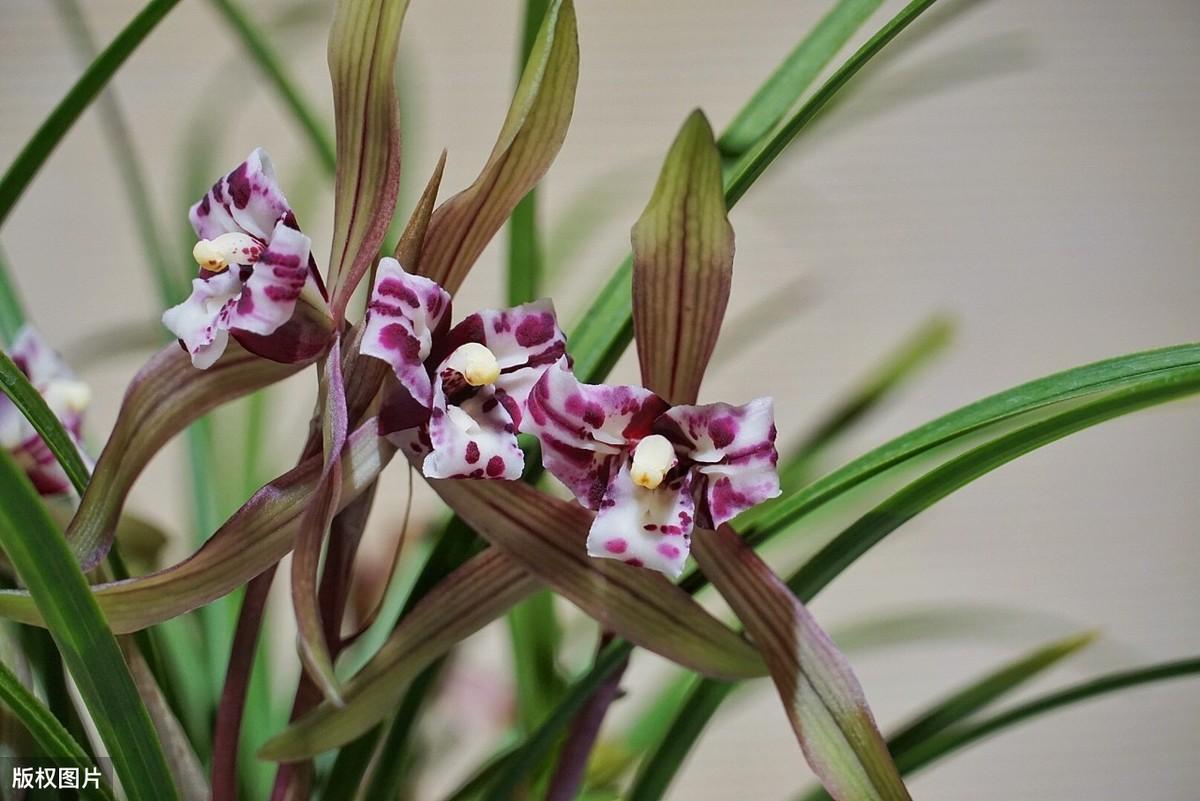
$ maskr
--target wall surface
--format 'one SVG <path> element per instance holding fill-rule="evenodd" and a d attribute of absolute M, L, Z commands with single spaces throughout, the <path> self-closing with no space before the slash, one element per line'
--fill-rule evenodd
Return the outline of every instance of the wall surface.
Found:
<path fill-rule="evenodd" d="M 728 328 L 703 397 L 739 402 L 767 392 L 777 397 L 781 439 L 794 441 L 906 333 L 935 313 L 950 314 L 959 324 L 952 349 L 827 455 L 831 467 L 942 412 L 1031 378 L 1101 358 L 1195 339 L 1200 296 L 1200 158 L 1200 6 L 1191 0 L 944 1 L 898 42 L 760 181 L 733 213 L 739 254 Z M 913 520 L 838 579 L 813 607 L 832 631 L 888 615 L 889 625 L 845 642 L 880 720 L 888 727 L 987 669 L 1057 635 L 1095 627 L 1104 644 L 1037 683 L 1035 691 L 1110 669 L 1200 652 L 1200 492 L 1200 405 L 1192 401 L 1144 412 L 1072 437 L 1004 467 Z M 700 105 L 720 127 L 822 11 L 822 2 L 581 1 L 579 7 L 583 70 L 572 131 L 545 187 L 543 214 L 556 299 L 563 317 L 572 321 L 621 256 L 666 147 L 686 113 Z M 49 337 L 73 356 L 98 395 L 88 432 L 98 445 L 115 417 L 122 389 L 148 349 L 102 347 L 100 337 L 151 331 L 160 311 L 114 165 L 91 114 L 61 145 L 0 233 L 30 310 Z M 184 165 L 212 146 L 224 167 L 260 144 L 270 149 L 316 243 L 328 243 L 330 211 L 326 183 L 287 118 L 207 2 L 182 2 L 122 71 L 115 84 L 154 189 L 163 231 L 178 243 L 185 223 Z M 1194 681 L 1145 689 L 1072 709 L 986 742 L 912 780 L 917 798 L 1191 801 L 1200 786 L 1200 689 Z M 414 2 L 404 36 L 402 72 L 407 129 L 405 195 L 409 202 L 443 146 L 450 149 L 445 188 L 468 184 L 489 150 L 513 84 L 517 2 Z M 670 794 L 675 800 L 786 799 L 809 777 L 769 685 L 762 682 L 722 712 Z M 0 164 L 9 161 L 79 72 L 53 2 L 3 0 L 0 37 Z M 327 118 L 330 104 L 324 64 L 324 4 L 307 17 L 273 26 L 288 63 Z M 181 449 L 158 459 L 133 496 L 134 508 L 173 531 L 186 530 Z M 276 448 L 264 458 L 269 468 L 285 468 L 311 404 L 311 380 L 299 379 L 271 397 Z M 502 247 L 491 247 L 473 273 L 458 307 L 500 303 Z M 407 479 L 396 469 L 387 476 L 372 528 L 381 538 L 399 525 Z M 137 10 L 137 0 L 87 0 L 87 18 L 105 42 Z M 508 661 L 496 636 L 481 638 L 474 666 Z M 253 3 L 257 18 L 278 20 L 285 2 Z M 956 626 L 938 635 L 920 622 L 950 612 Z M 903 4 L 888 0 L 871 28 Z M 634 678 L 659 672 L 648 658 Z M 619 377 L 637 375 L 628 357 Z M 425 495 L 417 515 L 434 513 Z M 795 556 L 777 553 L 780 570 Z"/>

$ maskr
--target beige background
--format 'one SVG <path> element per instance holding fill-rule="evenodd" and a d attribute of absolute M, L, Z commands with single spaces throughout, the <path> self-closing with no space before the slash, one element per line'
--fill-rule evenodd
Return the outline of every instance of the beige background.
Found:
<path fill-rule="evenodd" d="M 741 401 L 765 392 L 777 396 L 783 440 L 797 436 L 901 336 L 933 312 L 949 312 L 961 323 L 953 350 L 837 448 L 838 463 L 941 412 L 1027 379 L 1099 358 L 1194 339 L 1200 299 L 1200 160 L 1196 156 L 1200 103 L 1200 6 L 1190 0 L 1017 0 L 965 3 L 947 0 L 855 85 L 854 91 L 759 182 L 733 214 L 739 257 L 730 317 L 742 316 L 711 372 L 705 398 Z M 983 670 L 1054 636 L 1095 625 L 1107 645 L 1051 674 L 1041 688 L 1114 667 L 1190 655 L 1200 650 L 1200 545 L 1197 540 L 1200 406 L 1187 402 L 1146 412 L 1076 436 L 1003 468 L 917 518 L 846 573 L 814 605 L 833 630 L 868 618 L 927 610 L 975 610 L 974 624 L 949 635 L 851 652 L 880 721 L 890 725 Z M 719 128 L 822 10 L 823 2 L 579 1 L 583 70 L 572 131 L 546 186 L 544 212 L 560 312 L 570 321 L 620 257 L 665 148 L 687 111 L 701 105 Z M 1200 791 L 1200 689 L 1193 680 L 1130 693 L 1052 716 L 988 742 L 913 779 L 914 795 L 928 799 L 1195 799 Z M 3 228 L 2 240 L 33 314 L 52 341 L 71 351 L 115 328 L 156 318 L 160 312 L 100 130 L 90 115 L 68 137 Z M 404 83 L 409 110 L 406 189 L 424 181 L 439 148 L 449 147 L 448 190 L 466 185 L 489 150 L 511 90 L 517 2 L 414 2 L 404 37 Z M 233 52 L 228 35 L 207 3 L 183 2 L 121 72 L 117 84 L 172 238 L 183 221 L 181 137 L 197 121 L 192 108 Z M 672 792 L 672 799 L 783 799 L 807 781 L 805 768 L 767 683 L 722 712 Z M 0 163 L 9 161 L 79 72 L 51 3 L 43 0 L 1 0 L 0 19 Z M 236 81 L 226 77 L 200 133 L 219 136 L 223 167 L 260 144 L 275 154 L 288 193 L 318 199 L 297 205 L 316 243 L 328 243 L 328 193 L 276 101 L 245 62 Z M 134 496 L 134 507 L 176 532 L 184 529 L 181 450 L 156 461 Z M 89 432 L 98 444 L 114 417 L 122 388 L 145 354 L 124 352 L 77 365 L 98 392 Z M 321 109 L 329 109 L 320 9 L 313 22 L 281 35 L 290 65 Z M 311 395 L 306 378 L 277 396 L 275 466 L 286 466 Z M 499 249 L 490 249 L 463 292 L 460 308 L 500 302 Z M 136 11 L 136 0 L 89 0 L 88 16 L 105 41 Z M 391 471 L 373 528 L 392 532 L 400 515 L 404 475 Z M 506 658 L 497 638 L 485 636 L 469 664 L 481 671 Z M 743 323 L 763 302 L 778 319 L 769 332 Z M 280 2 L 254 4 L 259 19 L 271 18 Z M 871 28 L 902 4 L 889 0 Z M 619 376 L 635 377 L 627 358 Z"/>

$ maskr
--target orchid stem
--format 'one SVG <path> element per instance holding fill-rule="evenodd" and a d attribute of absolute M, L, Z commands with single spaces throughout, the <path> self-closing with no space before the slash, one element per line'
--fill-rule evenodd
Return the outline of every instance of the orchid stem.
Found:
<path fill-rule="evenodd" d="M 212 801 L 234 801 L 238 798 L 237 787 L 237 762 L 239 737 L 247 699 L 247 692 L 254 663 L 254 657 L 264 615 L 264 610 L 276 570 L 274 566 L 255 578 L 247 585 L 236 627 L 225 681 L 217 711 L 213 743 L 211 778 Z"/>
<path fill-rule="evenodd" d="M 627 657 L 609 673 L 605 679 L 594 691 L 574 718 L 559 755 L 559 760 L 550 782 L 544 801 L 572 801 L 578 794 L 584 778 L 587 765 L 609 707 L 620 696 L 620 683 L 628 664 Z M 613 638 L 611 633 L 606 632 L 602 636 L 597 652 L 597 656 L 603 653 Z"/>

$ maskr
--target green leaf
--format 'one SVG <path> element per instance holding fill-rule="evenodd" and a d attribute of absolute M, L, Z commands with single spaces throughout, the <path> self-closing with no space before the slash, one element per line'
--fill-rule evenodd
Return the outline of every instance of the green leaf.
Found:
<path fill-rule="evenodd" d="M 311 149 L 323 168 L 331 175 L 335 173 L 335 150 L 325 125 L 302 94 L 296 84 L 287 73 L 283 63 L 265 34 L 236 0 L 211 0 L 241 41 L 244 51 L 248 52 L 268 80 L 303 133 Z"/>
<path fill-rule="evenodd" d="M 575 503 L 554 498 L 523 483 L 506 482 L 434 480 L 429 483 L 452 509 L 472 528 L 518 564 L 598 621 L 605 629 L 700 673 L 717 677 L 737 678 L 763 675 L 764 667 L 754 647 L 703 609 L 683 591 L 657 572 L 632 569 L 620 563 L 587 557 L 585 542 L 593 515 Z"/>
<path fill-rule="evenodd" d="M 943 757 L 1017 724 L 1046 713 L 1107 694 L 1147 684 L 1200 674 L 1200 658 L 1190 658 L 1102 676 L 1056 691 L 1045 694 L 983 720 L 952 729 L 926 741 L 919 747 L 908 751 L 900 760 L 901 769 L 907 773 L 917 770 Z"/>
<path fill-rule="evenodd" d="M 578 49 L 575 12 L 572 0 L 554 0 L 548 9 L 492 153 L 473 184 L 444 203 L 433 215 L 421 256 L 420 273 L 442 284 L 453 295 L 475 261 L 518 203 L 546 172 L 564 140 L 572 112 L 578 75 Z"/>
<path fill-rule="evenodd" d="M 1016 458 L 1073 433 L 1128 413 L 1200 392 L 1200 366 L 1189 366 L 1150 374 L 1134 384 L 1103 394 L 1097 399 L 1082 401 L 1045 419 L 1018 428 L 945 463 L 907 486 L 877 506 L 836 537 L 788 580 L 788 584 L 801 599 L 810 598 L 874 545 L 925 509 L 965 485 Z"/>
<path fill-rule="evenodd" d="M 907 801 L 910 797 L 871 713 L 864 694 L 848 662 L 804 606 L 760 558 L 731 528 L 724 526 L 714 532 L 701 531 L 694 537 L 693 548 L 699 567 L 728 602 L 761 650 L 807 762 L 832 796 L 839 801 Z"/>
<path fill-rule="evenodd" d="M 632 230 L 633 266 L 632 308 L 643 385 L 673 404 L 695 404 L 704 373 L 715 346 L 731 289 L 735 236 L 727 218 L 722 189 L 720 160 L 708 120 L 697 110 L 690 115 L 670 148 L 649 203 Z"/>
<path fill-rule="evenodd" d="M 850 38 L 882 4 L 882 0 L 839 0 L 776 69 L 736 116 L 718 142 L 722 153 L 729 157 L 739 156 L 755 144 L 775 126 Z"/>
<path fill-rule="evenodd" d="M 207 370 L 195 370 L 185 352 L 173 342 L 151 358 L 130 383 L 113 429 L 96 465 L 90 482 L 67 533 L 72 548 L 86 567 L 91 567 L 103 556 L 116 526 L 125 500 L 134 482 L 151 458 L 171 439 L 191 423 L 218 405 L 279 381 L 303 369 L 306 364 L 280 364 L 256 357 L 232 342 L 217 363 Z"/>
<path fill-rule="evenodd" d="M 726 198 L 731 207 L 767 168 L 819 114 L 833 97 L 881 50 L 932 5 L 937 0 L 912 0 L 856 52 L 794 113 L 768 138 L 760 141 L 735 164 L 726 183 Z"/>
<path fill-rule="evenodd" d="M 161 801 L 179 798 L 149 717 L 128 670 L 119 647 L 68 546 L 24 474 L 7 453 L 0 456 L 0 543 L 44 618 L 115 765 L 126 794 L 135 801 Z"/>
<path fill-rule="evenodd" d="M 323 466 L 320 456 L 313 456 L 262 488 L 193 555 L 173 566 L 148 575 L 94 586 L 92 591 L 111 628 L 118 633 L 133 632 L 169 620 L 230 593 L 286 556 L 293 546 L 297 523 L 316 487 Z M 349 438 L 343 460 L 340 504 L 343 508 L 372 484 L 395 451 L 380 434 L 373 418 L 359 427 Z M 0 591 L 0 616 L 33 625 L 43 625 L 42 617 L 26 592 Z"/>
<path fill-rule="evenodd" d="M 1086 632 L 1049 644 L 991 673 L 938 703 L 889 737 L 889 749 L 899 758 L 940 732 L 961 721 L 1062 660 L 1093 643 L 1097 636 L 1096 632 Z"/>
<path fill-rule="evenodd" d="M 20 681 L 4 663 L 0 661 L 0 699 L 22 723 L 44 755 L 82 767 L 95 767 L 91 759 L 81 746 L 54 716 Z M 112 791 L 105 782 L 98 788 L 91 788 L 84 793 L 85 797 L 107 801 L 114 801 Z"/>
<path fill-rule="evenodd" d="M 1085 633 L 1067 638 L 1040 648 L 1025 656 L 990 673 L 934 705 L 888 739 L 889 748 L 904 772 L 907 755 L 975 713 L 1094 641 L 1095 633 Z M 822 789 L 818 788 L 802 796 L 800 801 L 819 801 L 830 798 Z"/>
<path fill-rule="evenodd" d="M 481 629 L 538 588 L 538 581 L 494 547 L 467 561 L 428 593 L 400 622 L 384 646 L 360 672 L 342 686 L 343 707 L 338 708 L 326 701 L 266 744 L 259 755 L 266 759 L 290 761 L 309 757 L 352 740 L 391 714 L 408 686 L 421 671 L 464 638 Z"/>
<path fill-rule="evenodd" d="M 858 51 L 767 140 L 763 140 L 735 164 L 725 181 L 725 201 L 727 209 L 732 209 L 749 188 L 787 147 L 825 108 L 828 103 L 858 71 L 936 0 L 916 0 L 907 6 Z M 603 380 L 633 337 L 631 297 L 632 293 L 632 258 L 627 258 L 617 269 L 568 338 L 575 363 L 574 370 L 582 381 L 595 383 Z"/>
<path fill-rule="evenodd" d="M 329 37 L 328 58 L 334 98 L 337 146 L 333 243 L 328 278 L 335 317 L 340 320 L 359 281 L 375 261 L 394 213 L 399 185 L 400 161 L 400 129 L 394 76 L 398 39 L 409 0 L 338 0 Z"/>
<path fill-rule="evenodd" d="M 175 5 L 180 0 L 151 0 L 144 7 L 93 62 L 27 142 L 0 180 L 0 225 L 1 227 L 19 198 L 52 152 L 87 107 L 100 93 L 122 64 Z"/>
<path fill-rule="evenodd" d="M 1162 372 L 1190 371 L 1200 366 L 1200 345 L 1188 344 L 1114 358 L 1075 368 L 1026 383 L 965 406 L 902 435 L 867 453 L 772 506 L 771 511 L 755 521 L 745 534 L 756 544 L 793 525 L 810 512 L 876 475 L 937 447 L 948 444 L 991 425 L 1046 408 L 1054 404 L 1094 395 L 1123 386 L 1136 385 Z"/>
<path fill-rule="evenodd" d="M 0 388 L 43 439 L 66 473 L 76 491 L 82 494 L 89 484 L 89 472 L 73 440 L 37 390 L 31 385 L 25 375 L 6 353 L 0 351 Z"/>

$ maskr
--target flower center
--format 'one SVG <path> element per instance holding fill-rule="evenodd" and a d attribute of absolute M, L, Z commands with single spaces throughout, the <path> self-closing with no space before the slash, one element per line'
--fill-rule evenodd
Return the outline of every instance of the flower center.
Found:
<path fill-rule="evenodd" d="M 447 368 L 459 373 L 470 387 L 479 387 L 494 383 L 499 377 L 501 370 L 495 355 L 485 346 L 479 343 L 470 342 L 461 346 L 452 353 L 446 363 Z"/>
<path fill-rule="evenodd" d="M 201 268 L 210 272 L 221 272 L 233 264 L 253 264 L 262 253 L 263 247 L 257 240 L 247 234 L 236 232 L 228 232 L 210 240 L 202 239 L 193 247 L 193 257 Z"/>
<path fill-rule="evenodd" d="M 641 439 L 634 450 L 631 469 L 631 479 L 637 485 L 647 489 L 656 489 L 663 481 L 667 473 L 677 462 L 673 445 L 667 438 L 661 435 L 654 434 Z"/>

